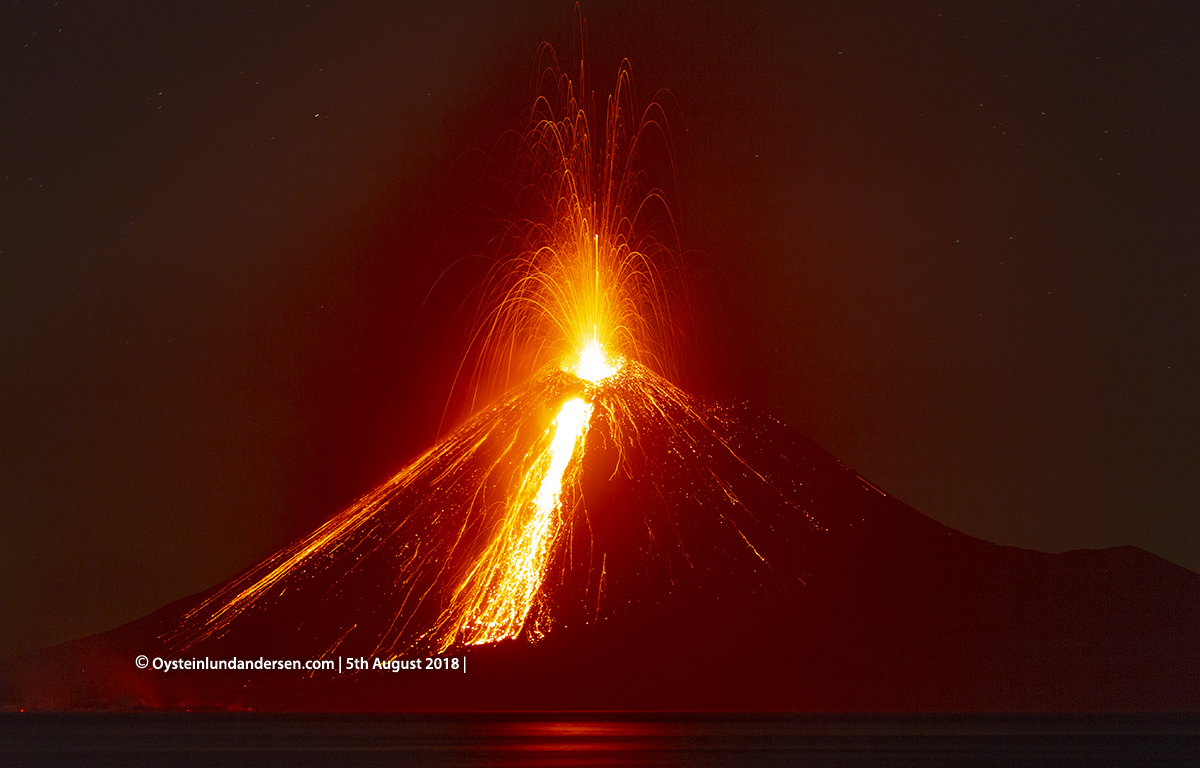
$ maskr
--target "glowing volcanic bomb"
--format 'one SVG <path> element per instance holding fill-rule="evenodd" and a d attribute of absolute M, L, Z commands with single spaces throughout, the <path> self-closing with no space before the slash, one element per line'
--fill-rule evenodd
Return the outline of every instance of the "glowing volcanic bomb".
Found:
<path fill-rule="evenodd" d="M 552 95 L 538 97 L 507 177 L 518 207 L 491 245 L 498 254 L 482 290 L 461 372 L 479 393 L 500 382 L 507 392 L 376 490 L 307 536 L 232 581 L 190 611 L 166 640 L 180 650 L 268 621 L 264 616 L 283 610 L 303 616 L 303 623 L 316 627 L 313 650 L 332 654 L 345 642 L 374 655 L 488 644 L 522 636 L 541 638 L 555 620 L 554 600 L 588 604 L 601 613 L 609 551 L 597 551 L 580 480 L 590 444 L 609 460 L 607 480 L 647 472 L 646 440 L 664 441 L 670 455 L 687 461 L 696 484 L 688 492 L 721 500 L 713 513 L 736 545 L 766 564 L 741 527 L 752 521 L 731 487 L 704 460 L 715 453 L 734 461 L 742 474 L 766 485 L 719 434 L 721 420 L 652 369 L 670 370 L 673 253 L 652 234 L 661 227 L 664 195 L 636 171 L 639 143 L 649 127 L 662 128 L 647 111 L 636 127 L 629 122 L 628 71 L 623 65 L 608 106 L 602 149 L 595 156 L 586 110 L 579 106 L 571 81 L 554 68 Z M 372 600 L 348 613 L 336 606 L 353 602 L 363 573 L 370 573 Z"/>

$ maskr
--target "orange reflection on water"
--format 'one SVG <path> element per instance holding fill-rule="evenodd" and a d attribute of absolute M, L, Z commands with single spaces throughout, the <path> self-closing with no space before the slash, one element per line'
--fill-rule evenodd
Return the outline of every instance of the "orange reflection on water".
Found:
<path fill-rule="evenodd" d="M 676 723 L 645 721 L 580 719 L 576 720 L 538 720 L 499 722 L 487 725 L 486 747 L 490 762 L 513 766 L 643 765 L 680 765 L 678 752 L 683 734 Z"/>

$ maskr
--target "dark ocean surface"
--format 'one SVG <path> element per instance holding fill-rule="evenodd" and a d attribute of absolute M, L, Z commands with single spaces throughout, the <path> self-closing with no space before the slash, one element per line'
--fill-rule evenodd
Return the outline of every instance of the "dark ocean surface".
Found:
<path fill-rule="evenodd" d="M 61 765 L 446 766 L 506 765 L 511 766 L 652 765 L 721 766 L 1159 766 L 1200 765 L 1200 714 L 977 715 L 939 714 L 934 715 L 571 713 L 440 715 L 290 715 L 247 713 L 145 713 L 6 713 L 0 716 L 0 765 Z"/>

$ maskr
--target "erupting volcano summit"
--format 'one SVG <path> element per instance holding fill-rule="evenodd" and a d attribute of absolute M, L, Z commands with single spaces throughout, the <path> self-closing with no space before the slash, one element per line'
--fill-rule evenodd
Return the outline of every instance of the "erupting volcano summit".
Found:
<path fill-rule="evenodd" d="M 9 696 L 32 706 L 219 706 L 298 709 L 860 709 L 925 710 L 1184 709 L 1200 707 L 1200 576 L 1132 548 L 1051 555 L 991 545 L 939 525 L 883 492 L 810 441 L 749 406 L 707 404 L 674 384 L 681 268 L 665 193 L 638 168 L 646 137 L 668 144 L 661 109 L 634 116 L 627 66 L 621 68 L 600 135 L 594 135 L 574 83 L 554 65 L 543 69 L 542 87 L 505 174 L 506 217 L 485 245 L 493 266 L 471 305 L 473 322 L 455 386 L 486 406 L 383 484 L 309 534 L 233 579 L 107 635 L 61 646 L 9 676 Z M 398 670 L 397 660 L 459 659 L 458 672 L 161 672 L 133 668 L 135 655 L 163 658 L 377 659 Z"/>
<path fill-rule="evenodd" d="M 503 228 L 493 268 L 484 286 L 463 365 L 468 384 L 534 376 L 453 433 L 389 481 L 307 537 L 242 576 L 189 612 L 168 639 L 181 650 L 234 630 L 250 609 L 305 598 L 314 625 L 321 628 L 318 650 L 334 654 L 346 643 L 369 646 L 371 654 L 392 654 L 490 644 L 522 636 L 541 638 L 556 619 L 550 581 L 580 569 L 589 574 L 579 597 L 600 611 L 606 577 L 606 551 L 597 559 L 587 501 L 580 482 L 591 431 L 617 456 L 611 476 L 643 474 L 651 463 L 640 448 L 649 435 L 663 436 L 675 456 L 698 457 L 701 433 L 737 457 L 714 427 L 716 420 L 653 368 L 669 368 L 672 250 L 653 237 L 665 195 L 647 184 L 637 164 L 641 136 L 661 124 L 647 117 L 632 125 L 628 69 L 621 68 L 600 142 L 590 134 L 588 111 L 578 104 L 573 83 L 553 65 L 545 71 L 552 92 L 538 97 L 508 175 L 517 210 Z M 352 570 L 396 573 L 385 588 L 371 590 L 379 602 L 372 614 L 348 623 L 335 621 L 304 585 L 329 571 L 340 586 Z M 733 508 L 740 507 L 728 484 L 698 458 L 689 458 L 708 493 L 725 494 Z M 758 552 L 730 513 L 724 515 L 744 548 Z M 591 554 L 579 562 L 580 546 Z"/>

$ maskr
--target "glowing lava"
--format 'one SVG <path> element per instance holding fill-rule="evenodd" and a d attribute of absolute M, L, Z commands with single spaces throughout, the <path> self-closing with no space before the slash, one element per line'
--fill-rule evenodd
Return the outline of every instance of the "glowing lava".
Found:
<path fill-rule="evenodd" d="M 506 528 L 478 564 L 487 571 L 482 584 L 477 584 L 474 572 L 460 588 L 460 592 L 474 592 L 470 613 L 459 629 L 466 644 L 476 645 L 518 636 L 523 629 L 542 584 L 551 552 L 563 523 L 561 503 L 568 468 L 583 443 L 593 408 L 580 398 L 572 398 L 563 404 L 548 434 L 552 435 L 548 445 L 525 476 L 506 516 Z M 450 645 L 456 639 L 453 635 L 447 639 Z"/>
<path fill-rule="evenodd" d="M 508 504 L 502 530 L 456 590 L 451 602 L 463 616 L 454 620 L 441 644 L 444 649 L 460 642 L 473 646 L 520 636 L 538 598 L 555 545 L 564 526 L 564 500 L 571 485 L 570 468 L 579 466 L 594 405 L 578 396 L 564 401 L 542 442 L 525 459 L 531 465 Z M 608 359 L 595 333 L 583 343 L 574 365 L 563 365 L 563 370 L 594 386 L 615 375 L 620 369 Z"/>
<path fill-rule="evenodd" d="M 586 111 L 577 103 L 573 84 L 554 65 L 556 94 L 537 98 L 511 177 L 521 205 L 494 240 L 496 251 L 460 370 L 480 397 L 486 377 L 503 386 L 504 393 L 387 482 L 310 534 L 235 578 L 188 613 L 167 640 L 179 650 L 228 633 L 236 622 L 255 628 L 269 605 L 303 600 L 303 623 L 322 628 L 323 616 L 342 616 L 320 631 L 323 655 L 350 641 L 362 655 L 447 649 L 520 637 L 539 638 L 549 626 L 553 595 L 571 566 L 573 536 L 588 550 L 591 534 L 580 483 L 589 430 L 598 429 L 616 465 L 610 478 L 642 476 L 651 468 L 643 444 L 665 445 L 663 456 L 688 468 L 687 498 L 712 508 L 731 544 L 766 563 L 743 530 L 757 525 L 728 482 L 717 477 L 706 460 L 738 461 L 737 476 L 749 482 L 767 481 L 740 459 L 724 436 L 721 412 L 702 407 L 662 375 L 672 368 L 672 337 L 679 329 L 666 278 L 675 252 L 655 238 L 654 206 L 663 207 L 664 193 L 647 183 L 636 162 L 643 128 L 655 121 L 629 122 L 628 69 L 620 70 L 601 143 L 594 149 Z M 337 573 L 348 579 L 374 572 L 380 601 L 348 619 L 338 613 L 339 601 L 355 599 L 321 574 Z M 584 602 L 599 609 L 605 587 L 603 554 L 582 566 Z M 681 535 L 672 520 L 660 541 Z"/>
<path fill-rule="evenodd" d="M 587 340 L 580 351 L 575 366 L 570 369 L 576 376 L 593 384 L 597 384 L 615 374 L 618 370 L 618 366 L 611 363 L 606 356 L 602 346 L 594 336 Z"/>

